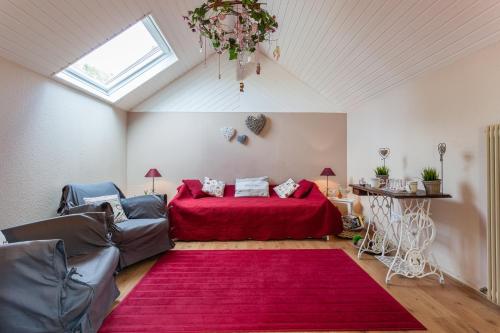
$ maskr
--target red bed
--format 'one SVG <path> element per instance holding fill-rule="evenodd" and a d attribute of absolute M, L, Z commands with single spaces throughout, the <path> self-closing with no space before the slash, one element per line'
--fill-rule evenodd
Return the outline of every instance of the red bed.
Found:
<path fill-rule="evenodd" d="M 279 198 L 271 188 L 269 197 L 234 198 L 234 185 L 226 185 L 225 193 L 223 198 L 209 197 L 194 199 L 186 185 L 182 184 L 178 189 L 178 193 L 169 204 L 169 215 L 171 227 L 172 237 L 178 240 L 202 241 L 217 240 L 223 241 L 252 239 L 257 240 L 321 238 L 326 235 L 339 234 L 342 230 L 342 222 L 340 212 L 319 190 L 315 184 L 308 196 L 302 199 L 291 198 L 283 199 Z"/>

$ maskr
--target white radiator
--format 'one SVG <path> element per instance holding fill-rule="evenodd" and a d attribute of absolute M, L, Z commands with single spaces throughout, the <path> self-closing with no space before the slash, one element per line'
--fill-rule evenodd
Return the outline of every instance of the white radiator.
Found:
<path fill-rule="evenodd" d="M 488 224 L 487 231 L 488 263 L 488 296 L 491 301 L 500 305 L 500 125 L 493 125 L 488 127 L 487 132 L 487 176 L 488 198 Z"/>

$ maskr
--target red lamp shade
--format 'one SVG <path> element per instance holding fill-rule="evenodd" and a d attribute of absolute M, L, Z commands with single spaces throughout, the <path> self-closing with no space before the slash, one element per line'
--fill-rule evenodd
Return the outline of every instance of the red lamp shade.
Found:
<path fill-rule="evenodd" d="M 145 177 L 149 177 L 147 178 L 154 177 L 162 177 L 158 170 L 155 168 L 150 169 L 146 174 Z"/>
<path fill-rule="evenodd" d="M 323 176 L 335 176 L 335 175 L 334 171 L 330 168 L 324 168 L 320 175 Z"/>

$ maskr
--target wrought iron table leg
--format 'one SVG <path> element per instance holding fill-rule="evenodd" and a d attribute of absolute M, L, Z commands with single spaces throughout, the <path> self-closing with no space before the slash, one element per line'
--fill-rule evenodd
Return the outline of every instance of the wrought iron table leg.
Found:
<path fill-rule="evenodd" d="M 410 199 L 406 200 L 400 200 L 400 225 L 398 237 L 396 253 L 393 257 L 381 256 L 376 257 L 389 268 L 386 277 L 387 284 L 394 275 L 401 275 L 410 278 L 421 278 L 430 275 L 436 275 L 440 283 L 444 283 L 444 277 L 431 251 L 430 247 L 435 238 L 436 233 L 434 224 L 430 216 L 430 199 L 425 199 L 421 200 L 415 199 Z"/>
<path fill-rule="evenodd" d="M 387 236 L 391 215 L 392 199 L 386 196 L 378 195 L 372 195 L 368 194 L 369 205 L 371 210 L 371 214 L 368 221 L 367 226 L 366 234 L 358 251 L 358 257 L 359 259 L 364 252 L 369 252 L 377 254 L 382 253 L 384 256 L 388 247 Z"/>

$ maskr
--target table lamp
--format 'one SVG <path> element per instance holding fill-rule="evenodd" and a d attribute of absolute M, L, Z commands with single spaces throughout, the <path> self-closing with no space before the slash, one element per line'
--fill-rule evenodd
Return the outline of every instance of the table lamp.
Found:
<path fill-rule="evenodd" d="M 328 168 L 324 168 L 320 175 L 322 176 L 326 176 L 327 178 L 326 196 L 328 197 L 328 188 L 329 186 L 328 181 L 328 177 L 330 176 L 334 176 L 336 175 L 332 169 L 327 167 Z"/>
<path fill-rule="evenodd" d="M 154 195 L 155 191 L 155 178 L 158 177 L 162 177 L 158 170 L 156 168 L 152 168 L 146 173 L 145 177 L 148 178 L 153 178 L 152 183 L 152 192 Z"/>

